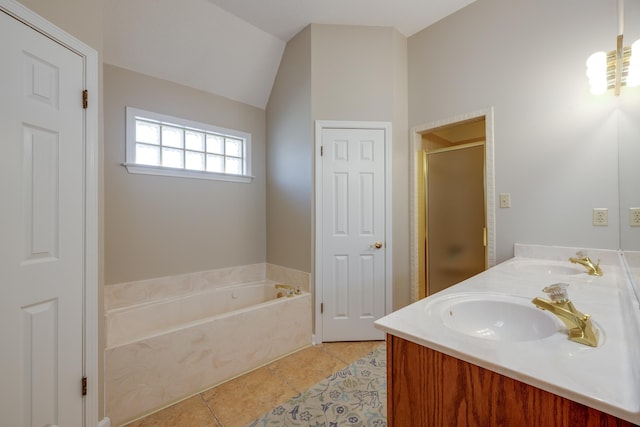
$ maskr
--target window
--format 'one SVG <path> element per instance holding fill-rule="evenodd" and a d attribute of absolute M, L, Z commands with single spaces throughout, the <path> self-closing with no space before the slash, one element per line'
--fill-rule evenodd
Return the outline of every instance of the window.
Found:
<path fill-rule="evenodd" d="M 221 128 L 133 108 L 126 107 L 126 161 L 124 165 L 130 173 L 135 173 L 243 182 L 247 183 L 252 181 L 250 155 L 251 135 L 247 133 Z"/>

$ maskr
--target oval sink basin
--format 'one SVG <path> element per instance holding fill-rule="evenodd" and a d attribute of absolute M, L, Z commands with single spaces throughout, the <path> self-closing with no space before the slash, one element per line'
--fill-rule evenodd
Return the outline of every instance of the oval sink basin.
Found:
<path fill-rule="evenodd" d="M 427 305 L 427 313 L 429 317 L 440 322 L 448 328 L 462 334 L 483 339 L 498 341 L 526 341 L 543 339 L 553 334 L 559 330 L 559 325 L 551 315 L 533 306 L 528 298 L 499 294 L 450 294 L 436 299 L 431 303 Z"/>
<path fill-rule="evenodd" d="M 521 272 L 545 275 L 574 275 L 584 273 L 586 269 L 569 264 L 569 261 L 565 262 L 546 260 L 518 260 L 520 261 L 515 261 L 510 264 L 517 271 Z"/>

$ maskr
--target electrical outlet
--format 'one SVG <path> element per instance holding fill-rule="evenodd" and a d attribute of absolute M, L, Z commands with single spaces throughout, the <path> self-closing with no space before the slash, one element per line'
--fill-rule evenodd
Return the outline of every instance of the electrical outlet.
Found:
<path fill-rule="evenodd" d="M 633 227 L 639 227 L 640 225 L 640 208 L 630 208 L 629 211 L 630 212 L 629 217 L 629 225 Z"/>
<path fill-rule="evenodd" d="M 511 206 L 510 193 L 501 193 L 500 192 L 499 197 L 500 208 L 510 208 Z"/>
<path fill-rule="evenodd" d="M 608 224 L 608 209 L 606 208 L 594 208 L 593 211 L 593 226 L 607 226 Z"/>

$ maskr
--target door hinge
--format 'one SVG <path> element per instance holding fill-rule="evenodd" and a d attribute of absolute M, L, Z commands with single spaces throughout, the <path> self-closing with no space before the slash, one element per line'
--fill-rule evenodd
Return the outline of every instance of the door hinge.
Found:
<path fill-rule="evenodd" d="M 86 396 L 87 394 L 87 377 L 82 377 L 82 396 Z"/>
<path fill-rule="evenodd" d="M 82 101 L 83 109 L 87 109 L 88 107 L 88 90 L 83 90 L 82 97 Z"/>
<path fill-rule="evenodd" d="M 487 243 L 488 238 L 487 233 L 487 229 L 485 226 L 483 229 L 483 246 L 486 247 L 488 242 Z"/>
<path fill-rule="evenodd" d="M 320 313 L 323 314 L 323 303 L 321 303 L 320 306 Z"/>
<path fill-rule="evenodd" d="M 323 156 L 323 146 L 319 147 L 322 149 L 320 149 L 321 153 L 321 156 Z"/>

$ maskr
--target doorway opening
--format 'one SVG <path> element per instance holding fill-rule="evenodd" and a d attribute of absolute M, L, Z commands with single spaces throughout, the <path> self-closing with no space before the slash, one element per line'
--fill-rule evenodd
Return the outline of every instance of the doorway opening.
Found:
<path fill-rule="evenodd" d="M 485 270 L 495 264 L 495 224 L 493 165 L 493 124 L 491 109 L 413 128 L 412 164 L 413 186 L 411 197 L 412 209 L 412 299 L 417 300 L 447 288 Z"/>

